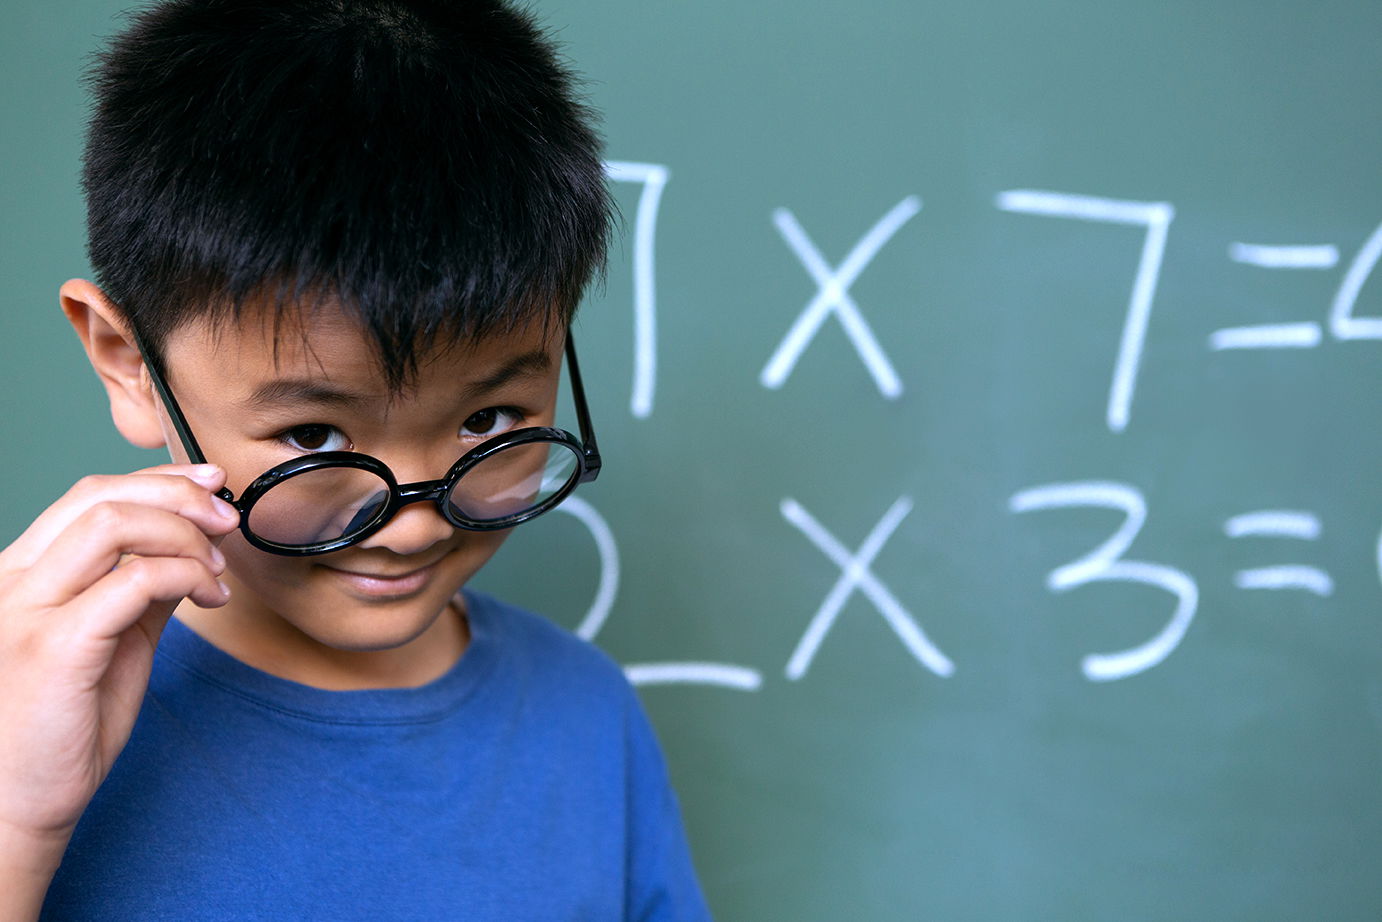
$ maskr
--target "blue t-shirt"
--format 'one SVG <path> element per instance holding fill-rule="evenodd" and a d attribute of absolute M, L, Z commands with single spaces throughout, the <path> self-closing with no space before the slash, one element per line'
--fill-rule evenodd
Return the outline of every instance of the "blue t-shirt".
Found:
<path fill-rule="evenodd" d="M 678 810 L 652 730 L 621 670 L 596 649 L 545 620 L 483 595 L 466 592 L 471 644 L 451 671 L 421 688 L 335 692 L 279 679 L 243 664 L 173 619 L 160 644 L 146 699 L 129 743 L 78 825 L 44 907 L 43 920 L 250 920 L 254 919 L 431 920 L 703 920 L 709 918 L 693 873 Z"/>

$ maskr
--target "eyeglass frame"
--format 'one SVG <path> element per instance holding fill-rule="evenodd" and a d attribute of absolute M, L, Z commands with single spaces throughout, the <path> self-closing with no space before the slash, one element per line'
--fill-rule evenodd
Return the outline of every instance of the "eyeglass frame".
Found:
<path fill-rule="evenodd" d="M 579 484 L 595 481 L 603 465 L 590 418 L 573 339 L 568 330 L 564 353 L 581 438 L 556 427 L 525 427 L 494 436 L 462 455 L 442 478 L 399 485 L 391 469 L 384 462 L 368 454 L 350 451 L 315 452 L 279 463 L 255 478 L 242 492 L 238 501 L 227 487 L 215 493 L 240 513 L 239 530 L 251 545 L 266 552 L 289 557 L 316 556 L 358 544 L 385 527 L 404 506 L 418 502 L 433 501 L 440 516 L 453 526 L 471 531 L 492 531 L 510 528 L 548 512 L 567 498 Z M 298 546 L 278 544 L 254 533 L 249 524 L 249 511 L 272 487 L 292 477 L 319 468 L 356 468 L 377 475 L 388 487 L 389 499 L 369 523 L 354 533 L 318 545 Z M 461 515 L 445 500 L 467 470 L 513 445 L 552 441 L 567 446 L 576 457 L 579 471 L 558 490 L 528 510 L 495 520 L 475 520 Z M 131 334 L 191 464 L 208 463 L 151 350 L 147 348 L 141 335 L 132 327 Z"/>

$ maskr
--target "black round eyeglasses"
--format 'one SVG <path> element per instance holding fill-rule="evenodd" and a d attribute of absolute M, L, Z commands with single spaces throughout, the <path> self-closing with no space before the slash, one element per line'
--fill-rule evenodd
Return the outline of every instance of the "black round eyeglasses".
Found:
<path fill-rule="evenodd" d="M 581 483 L 595 480 L 602 464 L 590 420 L 572 337 L 568 335 L 565 354 L 581 439 L 564 430 L 551 427 L 531 427 L 508 431 L 486 441 L 459 458 L 442 479 L 400 485 L 385 463 L 367 454 L 347 451 L 326 451 L 296 457 L 272 467 L 249 484 L 238 499 L 226 488 L 217 494 L 240 512 L 240 530 L 248 542 L 263 551 L 286 556 L 307 556 L 327 553 L 356 544 L 383 528 L 404 505 L 430 501 L 446 521 L 459 528 L 480 531 L 506 529 L 535 518 L 560 504 Z M 134 338 L 191 464 L 208 463 L 151 352 L 136 332 Z"/>

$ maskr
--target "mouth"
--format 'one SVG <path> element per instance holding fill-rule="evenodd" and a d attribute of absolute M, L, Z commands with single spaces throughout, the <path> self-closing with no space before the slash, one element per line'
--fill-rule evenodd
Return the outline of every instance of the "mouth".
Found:
<path fill-rule="evenodd" d="M 424 567 L 398 574 L 348 570 L 336 567 L 326 566 L 353 594 L 375 598 L 398 598 L 413 595 L 427 586 L 437 568 L 437 561 Z"/>

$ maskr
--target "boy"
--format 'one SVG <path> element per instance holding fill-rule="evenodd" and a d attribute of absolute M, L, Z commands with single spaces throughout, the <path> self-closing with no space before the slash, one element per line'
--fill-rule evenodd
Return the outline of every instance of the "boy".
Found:
<path fill-rule="evenodd" d="M 609 210 L 596 138 L 563 70 L 530 20 L 491 0 L 172 0 L 138 17 L 99 64 L 84 175 L 95 283 L 70 280 L 60 300 L 108 394 L 116 428 L 137 446 L 168 446 L 176 463 L 126 475 L 83 479 L 0 556 L 0 919 L 705 919 L 657 743 L 617 666 L 541 619 L 460 587 L 494 554 L 509 528 L 551 508 L 600 465 L 566 330 L 586 282 L 602 262 Z M 579 437 L 553 427 L 564 353 L 578 410 Z"/>

